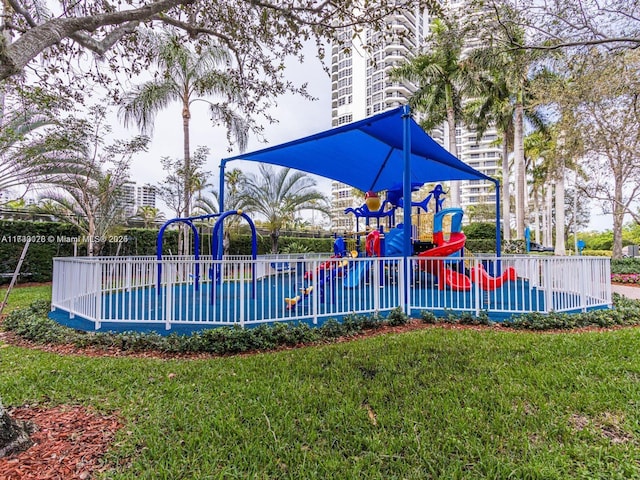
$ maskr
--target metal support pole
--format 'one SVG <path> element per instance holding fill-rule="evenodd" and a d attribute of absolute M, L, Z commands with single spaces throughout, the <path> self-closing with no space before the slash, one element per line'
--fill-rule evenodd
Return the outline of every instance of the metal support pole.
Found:
<path fill-rule="evenodd" d="M 411 134 L 410 129 L 411 125 L 410 121 L 411 119 L 409 106 L 405 105 L 402 109 L 403 139 L 403 152 L 404 160 L 403 183 L 403 232 L 404 236 L 403 253 L 405 268 L 408 264 L 408 259 L 412 254 L 412 237 L 411 214 L 412 209 L 411 192 Z M 408 289 L 405 289 L 403 304 L 404 313 L 408 313 L 409 298 L 408 297 Z"/>

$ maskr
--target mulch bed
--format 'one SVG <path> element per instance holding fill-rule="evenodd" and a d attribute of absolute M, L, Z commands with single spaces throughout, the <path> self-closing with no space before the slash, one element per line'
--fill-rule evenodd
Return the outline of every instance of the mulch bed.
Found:
<path fill-rule="evenodd" d="M 0 480 L 85 480 L 91 478 L 93 473 L 103 471 L 107 468 L 102 459 L 108 447 L 112 442 L 116 433 L 122 426 L 116 415 L 102 415 L 80 406 L 61 406 L 49 408 L 37 406 L 26 406 L 7 410 L 14 419 L 27 421 L 34 425 L 36 431 L 30 436 L 35 445 L 20 453 L 0 459 Z"/>

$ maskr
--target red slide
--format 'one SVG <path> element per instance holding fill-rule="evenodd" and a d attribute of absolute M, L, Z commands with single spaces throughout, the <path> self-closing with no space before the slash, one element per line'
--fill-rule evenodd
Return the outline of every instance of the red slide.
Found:
<path fill-rule="evenodd" d="M 440 290 L 444 290 L 445 284 L 454 290 L 470 290 L 472 285 L 471 279 L 467 276 L 449 269 L 445 268 L 443 260 L 426 260 L 420 262 L 420 268 L 436 276 L 439 280 L 438 284 Z M 466 237 L 463 232 L 452 232 L 448 241 L 444 242 L 441 236 L 437 238 L 435 233 L 433 238 L 437 243 L 442 242 L 440 245 L 428 250 L 419 253 L 419 256 L 428 257 L 446 257 L 464 248 Z"/>
<path fill-rule="evenodd" d="M 473 282 L 479 283 L 481 288 L 486 291 L 494 290 L 501 287 L 506 281 L 513 281 L 517 279 L 517 275 L 515 269 L 512 267 L 508 267 L 499 277 L 492 277 L 485 271 L 484 266 L 481 264 L 471 269 L 471 278 Z"/>

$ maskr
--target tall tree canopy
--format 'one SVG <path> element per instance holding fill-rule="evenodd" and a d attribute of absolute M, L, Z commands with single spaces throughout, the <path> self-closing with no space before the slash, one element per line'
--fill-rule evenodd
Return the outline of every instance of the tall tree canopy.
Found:
<path fill-rule="evenodd" d="M 232 61 L 228 50 L 216 46 L 202 47 L 196 52 L 183 44 L 178 37 L 167 35 L 149 35 L 149 47 L 154 64 L 158 69 L 154 79 L 137 86 L 125 94 L 121 107 L 121 113 L 125 121 L 125 126 L 134 122 L 146 132 L 152 132 L 153 122 L 158 112 L 173 102 L 181 103 L 183 138 L 183 216 L 190 216 L 195 190 L 194 179 L 191 175 L 190 123 L 192 105 L 197 101 L 207 103 L 213 122 L 226 124 L 229 140 L 235 140 L 242 152 L 245 148 L 248 138 L 249 122 L 235 112 L 234 107 L 242 103 L 243 90 L 223 69 Z M 189 230 L 188 225 L 183 225 L 184 246 L 186 246 Z"/>
<path fill-rule="evenodd" d="M 98 59 L 105 61 L 94 75 L 103 80 L 107 66 L 129 77 L 145 70 L 149 62 L 148 53 L 140 42 L 139 28 L 142 24 L 151 29 L 162 25 L 196 47 L 216 43 L 226 46 L 234 55 L 234 62 L 228 66 L 228 71 L 245 89 L 245 108 L 250 112 L 269 108 L 261 101 L 266 97 L 300 89 L 286 80 L 283 73 L 283 61 L 287 56 L 300 56 L 305 42 L 315 39 L 320 57 L 324 55 L 323 44 L 341 26 L 366 25 L 382 29 L 386 17 L 405 8 L 411 11 L 429 6 L 438 9 L 436 0 L 374 0 L 364 3 L 352 0 L 338 2 L 299 0 L 282 1 L 270 0 L 132 0 L 125 2 L 88 0 L 83 2 L 49 1 L 46 7 L 38 0 L 7 0 L 3 5 L 4 38 L 0 39 L 0 80 L 22 73 L 27 68 L 40 78 L 59 73 L 70 67 L 70 57 L 79 56 L 85 49 L 94 52 Z M 36 64 L 38 57 L 45 62 Z"/>
<path fill-rule="evenodd" d="M 571 90 L 566 90 L 560 99 L 565 109 L 572 110 L 575 120 L 575 129 L 571 133 L 578 136 L 578 142 L 582 145 L 584 158 L 583 165 L 587 177 L 591 180 L 587 194 L 601 204 L 604 212 L 613 214 L 613 230 L 614 234 L 613 253 L 614 258 L 622 257 L 622 232 L 625 216 L 631 215 L 637 223 L 640 219 L 635 210 L 640 194 L 640 106 L 638 95 L 640 88 L 640 52 L 634 50 L 612 55 L 603 55 L 593 51 L 579 62 L 574 57 L 573 62 L 574 73 L 571 84 Z"/>
<path fill-rule="evenodd" d="M 418 112 L 422 112 L 426 115 L 420 126 L 429 131 L 445 122 L 447 127 L 449 140 L 448 151 L 457 157 L 456 134 L 456 126 L 461 117 L 461 107 L 464 91 L 468 83 L 465 77 L 466 72 L 461 61 L 466 32 L 455 17 L 434 20 L 431 25 L 431 32 L 427 51 L 391 70 L 391 78 L 395 80 L 407 80 L 417 85 L 418 88 L 408 101 Z M 451 201 L 454 206 L 460 206 L 460 190 L 458 182 L 453 182 L 451 190 Z"/>
<path fill-rule="evenodd" d="M 501 24 L 505 31 L 511 30 L 514 21 L 529 32 L 528 38 L 512 37 L 512 46 L 519 48 L 529 48 L 546 50 L 567 49 L 596 46 L 601 46 L 612 50 L 640 48 L 640 2 L 633 0 L 548 0 L 543 1 L 535 0 L 488 0 L 498 13 L 506 3 L 524 14 L 518 18 L 509 18 L 499 14 Z M 487 0 L 478 0 L 485 4 Z"/>

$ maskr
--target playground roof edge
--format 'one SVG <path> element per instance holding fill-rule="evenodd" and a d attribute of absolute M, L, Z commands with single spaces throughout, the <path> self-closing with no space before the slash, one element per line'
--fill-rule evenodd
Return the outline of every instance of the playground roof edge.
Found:
<path fill-rule="evenodd" d="M 388 190 L 402 182 L 404 169 L 403 146 L 403 106 L 395 109 L 358 121 L 278 145 L 224 159 L 224 163 L 236 160 L 252 161 L 292 168 L 342 182 L 363 191 L 375 191 Z M 451 154 L 434 140 L 411 118 L 410 122 L 411 154 L 411 182 L 421 183 L 458 180 L 475 180 L 482 179 L 496 182 L 496 180 L 474 169 Z"/>

